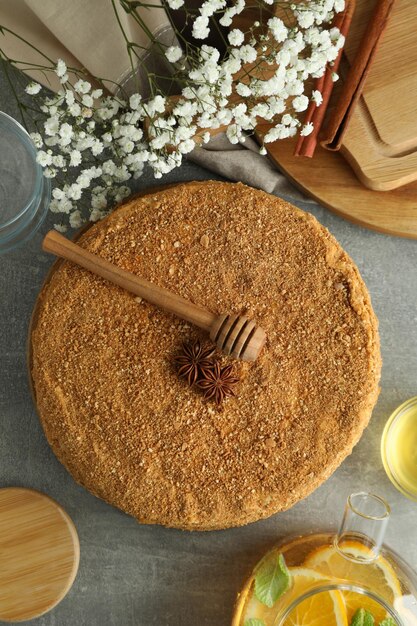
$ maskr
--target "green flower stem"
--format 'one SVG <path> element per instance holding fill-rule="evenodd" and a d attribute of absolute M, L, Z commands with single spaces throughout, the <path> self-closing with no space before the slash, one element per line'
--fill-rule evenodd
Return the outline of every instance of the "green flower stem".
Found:
<path fill-rule="evenodd" d="M 0 24 L 0 33 L 2 33 L 6 32 L 10 34 L 18 39 L 27 45 L 38 53 L 44 58 L 49 61 L 53 66 L 55 62 L 51 59 L 38 48 L 22 37 L 15 32 L 5 26 Z"/>

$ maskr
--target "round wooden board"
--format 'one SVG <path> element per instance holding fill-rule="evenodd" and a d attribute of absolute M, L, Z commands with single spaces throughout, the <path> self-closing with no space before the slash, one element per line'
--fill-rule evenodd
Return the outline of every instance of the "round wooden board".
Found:
<path fill-rule="evenodd" d="M 348 164 L 340 154 L 318 147 L 313 159 L 293 156 L 295 140 L 279 140 L 273 144 L 266 144 L 269 156 L 282 172 L 301 190 L 337 214 L 355 223 L 380 232 L 407 238 L 417 239 L 417 181 L 391 191 L 376 191 L 368 189 L 361 184 Z M 261 126 L 262 132 L 266 132 L 265 128 Z"/>
<path fill-rule="evenodd" d="M 34 490 L 12 487 L 0 490 L 0 620 L 8 622 L 16 622 L 33 619 L 50 610 L 62 600 L 72 586 L 77 573 L 79 562 L 79 540 L 74 524 L 65 511 L 51 498 Z"/>

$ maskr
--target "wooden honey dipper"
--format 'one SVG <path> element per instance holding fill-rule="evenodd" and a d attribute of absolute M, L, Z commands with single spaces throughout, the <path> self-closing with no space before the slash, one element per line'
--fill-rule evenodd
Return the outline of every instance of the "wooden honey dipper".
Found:
<path fill-rule="evenodd" d="M 70 261 L 142 298 L 152 304 L 174 314 L 182 319 L 192 323 L 208 332 L 212 341 L 224 352 L 228 355 L 248 361 L 255 361 L 259 354 L 266 340 L 266 335 L 263 329 L 256 325 L 254 321 L 242 315 L 226 314 L 217 315 L 205 307 L 199 306 L 164 288 L 159 287 L 148 281 L 120 268 L 99 256 L 90 252 L 53 230 L 48 232 L 43 241 L 42 246 L 43 250 Z"/>

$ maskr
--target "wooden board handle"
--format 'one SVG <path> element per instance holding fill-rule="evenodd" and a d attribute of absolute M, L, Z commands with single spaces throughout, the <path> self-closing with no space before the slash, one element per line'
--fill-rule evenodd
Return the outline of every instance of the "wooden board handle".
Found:
<path fill-rule="evenodd" d="M 43 250 L 70 261 L 146 300 L 146 301 L 174 314 L 183 319 L 196 325 L 208 332 L 217 316 L 206 308 L 194 304 L 182 297 L 164 288 L 157 286 L 150 282 L 116 266 L 103 258 L 88 251 L 68 239 L 56 231 L 52 230 L 47 233 L 42 244 Z"/>

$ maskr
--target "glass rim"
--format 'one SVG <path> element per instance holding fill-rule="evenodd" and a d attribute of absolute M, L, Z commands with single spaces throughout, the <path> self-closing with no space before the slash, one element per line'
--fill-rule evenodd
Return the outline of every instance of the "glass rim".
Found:
<path fill-rule="evenodd" d="M 307 599 L 320 593 L 335 591 L 343 591 L 354 592 L 369 597 L 382 606 L 395 621 L 398 626 L 405 626 L 403 621 L 396 610 L 381 597 L 369 589 L 353 584 L 341 582 L 335 583 L 321 584 L 310 589 L 294 599 L 281 615 L 277 616 L 274 622 L 274 626 L 281 626 L 290 615 L 294 609 Z"/>
<path fill-rule="evenodd" d="M 381 455 L 384 468 L 388 478 L 397 490 L 408 498 L 413 501 L 417 501 L 417 492 L 412 492 L 405 488 L 398 479 L 397 475 L 392 466 L 389 460 L 387 441 L 391 430 L 409 408 L 417 404 L 417 396 L 413 396 L 401 404 L 392 412 L 387 421 L 384 428 L 381 440 Z"/>
<path fill-rule="evenodd" d="M 381 521 L 385 520 L 390 516 L 391 512 L 390 506 L 386 500 L 380 496 L 369 492 L 358 492 L 348 495 L 347 501 L 348 505 L 355 514 L 365 519 L 372 521 Z M 358 508 L 353 504 L 353 499 L 357 497 L 365 497 L 376 501 L 383 506 L 385 510 L 382 515 L 373 515 L 365 513 Z"/>
<path fill-rule="evenodd" d="M 17 135 L 22 141 L 33 157 L 33 161 L 36 169 L 36 179 L 34 189 L 30 198 L 25 206 L 14 216 L 5 222 L 0 222 L 0 236 L 3 231 L 21 219 L 27 212 L 33 208 L 34 199 L 40 196 L 44 184 L 44 180 L 42 168 L 36 161 L 36 148 L 28 132 L 15 118 L 0 110 L 0 125 L 3 118 L 7 124 L 9 129 Z"/>

